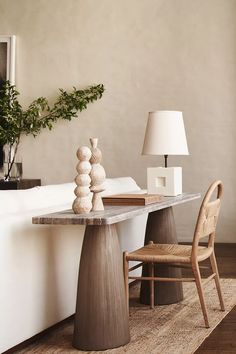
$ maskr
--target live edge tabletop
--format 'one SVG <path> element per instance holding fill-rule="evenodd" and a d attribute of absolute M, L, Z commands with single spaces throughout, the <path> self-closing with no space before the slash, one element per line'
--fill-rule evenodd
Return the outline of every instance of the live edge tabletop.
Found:
<path fill-rule="evenodd" d="M 110 349 L 125 345 L 130 341 L 129 320 L 125 295 L 121 249 L 115 224 L 148 212 L 148 218 L 146 227 L 145 244 L 151 239 L 156 243 L 177 243 L 172 207 L 173 206 L 200 198 L 200 194 L 191 194 L 187 193 L 174 197 L 165 197 L 162 201 L 144 206 L 106 206 L 104 211 L 91 212 L 87 214 L 74 214 L 72 210 L 68 210 L 35 217 L 31 220 L 35 224 L 68 225 L 86 225 L 80 261 L 73 341 L 73 346 L 78 349 L 91 351 Z M 155 305 L 172 303 L 181 301 L 183 297 L 182 287 L 180 283 L 172 282 L 168 285 L 155 284 L 155 296 L 154 301 Z M 145 304 L 149 302 L 149 287 L 146 281 L 141 284 L 140 301 Z M 164 276 L 168 270 L 168 276 L 176 271 L 157 268 L 159 273 Z M 179 274 L 173 273 L 174 278 Z M 143 275 L 146 270 L 143 266 Z"/>
<path fill-rule="evenodd" d="M 46 214 L 41 216 L 33 217 L 33 224 L 43 224 L 66 225 L 70 224 L 89 225 L 108 225 L 120 222 L 125 220 L 145 213 L 149 213 L 170 207 L 190 201 L 196 199 L 200 198 L 200 193 L 191 194 L 189 193 L 185 193 L 174 197 L 164 197 L 163 201 L 151 204 L 144 206 L 105 206 L 105 210 L 103 211 L 90 212 L 89 214 L 74 214 L 72 210 L 68 210 L 54 213 Z"/>

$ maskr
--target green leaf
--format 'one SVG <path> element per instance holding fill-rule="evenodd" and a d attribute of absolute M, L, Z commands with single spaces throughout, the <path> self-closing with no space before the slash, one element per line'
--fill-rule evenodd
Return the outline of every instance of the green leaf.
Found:
<path fill-rule="evenodd" d="M 40 133 L 42 129 L 47 128 L 51 130 L 57 121 L 62 119 L 70 121 L 75 117 L 77 117 L 78 113 L 86 109 L 88 104 L 93 102 L 101 98 L 104 92 L 104 86 L 101 84 L 92 86 L 82 90 L 75 87 L 74 86 L 71 92 L 68 92 L 63 89 L 59 89 L 59 95 L 52 107 L 49 106 L 48 100 L 44 97 L 39 97 L 32 102 L 26 110 L 23 109 L 18 100 L 19 93 L 13 84 L 12 86 L 9 81 L 5 81 L 0 88 L 0 145 L 13 144 L 19 140 L 22 134 L 31 134 L 35 137 Z"/>

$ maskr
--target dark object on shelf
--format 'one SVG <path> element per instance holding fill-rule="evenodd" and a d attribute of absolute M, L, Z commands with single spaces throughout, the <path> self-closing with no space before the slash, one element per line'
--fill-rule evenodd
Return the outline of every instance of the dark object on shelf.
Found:
<path fill-rule="evenodd" d="M 3 167 L 4 156 L 3 147 L 4 146 L 0 145 L 0 168 Z"/>
<path fill-rule="evenodd" d="M 37 186 L 41 186 L 41 179 L 22 179 L 20 180 L 14 180 L 8 181 L 0 180 L 0 190 L 10 190 L 27 189 L 32 188 Z"/>

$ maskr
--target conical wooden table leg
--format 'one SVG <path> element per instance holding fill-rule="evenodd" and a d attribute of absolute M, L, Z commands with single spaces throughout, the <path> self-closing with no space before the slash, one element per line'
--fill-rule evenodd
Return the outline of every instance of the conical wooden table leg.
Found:
<path fill-rule="evenodd" d="M 145 244 L 148 244 L 149 241 L 153 241 L 155 243 L 165 244 L 168 243 L 178 243 L 177 240 L 175 225 L 172 207 L 169 207 L 164 209 L 149 213 L 146 229 L 145 240 Z M 175 303 L 181 301 L 183 298 L 183 293 L 182 284 L 177 282 L 155 282 L 154 290 L 155 288 L 154 303 L 156 305 L 161 305 Z M 155 276 L 164 277 L 181 277 L 181 270 L 166 266 L 167 265 L 156 264 L 154 270 L 155 268 Z M 141 285 L 140 299 L 141 303 L 146 304 L 150 304 L 150 289 L 149 282 L 143 281 Z M 143 276 L 148 276 L 148 267 L 145 265 L 143 268 Z"/>
<path fill-rule="evenodd" d="M 125 294 L 123 274 L 122 257 L 115 225 L 104 225 L 100 226 L 87 226 L 85 233 L 82 250 L 79 272 L 78 289 L 73 344 L 76 348 L 89 351 L 96 350 L 104 350 L 124 345 L 130 341 L 130 336 L 128 322 L 128 317 Z"/>

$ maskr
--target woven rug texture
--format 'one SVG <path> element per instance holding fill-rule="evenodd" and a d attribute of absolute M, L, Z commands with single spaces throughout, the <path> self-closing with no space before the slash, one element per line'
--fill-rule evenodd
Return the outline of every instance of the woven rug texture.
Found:
<path fill-rule="evenodd" d="M 184 283 L 184 300 L 180 303 L 156 307 L 152 310 L 147 306 L 142 305 L 138 303 L 139 286 L 132 287 L 130 294 L 130 324 L 131 340 L 129 344 L 119 348 L 102 351 L 91 351 L 93 352 L 79 351 L 72 347 L 73 325 L 73 321 L 65 324 L 58 328 L 51 331 L 41 339 L 30 345 L 25 349 L 14 352 L 18 354 L 33 353 L 42 354 L 46 353 L 55 354 L 63 353 L 74 354 L 81 354 L 90 353 L 97 354 L 101 353 L 118 354 L 126 353 L 133 354 L 190 354 L 194 353 L 204 340 L 222 320 L 233 307 L 236 303 L 236 279 L 221 279 L 222 290 L 226 308 L 225 312 L 220 311 L 218 298 L 215 287 L 214 281 L 209 282 L 204 288 L 211 328 L 207 329 L 204 327 L 204 323 L 196 288 L 194 283 Z"/>

